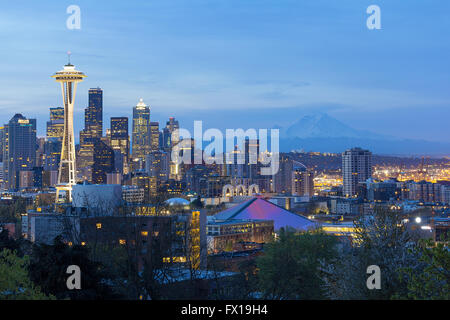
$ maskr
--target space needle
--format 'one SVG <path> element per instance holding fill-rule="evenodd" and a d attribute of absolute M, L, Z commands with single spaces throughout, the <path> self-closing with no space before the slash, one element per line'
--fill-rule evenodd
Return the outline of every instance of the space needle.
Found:
<path fill-rule="evenodd" d="M 68 63 L 63 68 L 63 70 L 57 72 L 51 77 L 61 84 L 61 89 L 64 107 L 64 129 L 57 183 L 56 188 L 56 203 L 65 202 L 60 197 L 61 190 L 65 192 L 66 198 L 70 203 L 72 200 L 72 186 L 76 184 L 76 169 L 75 148 L 73 124 L 73 113 L 74 101 L 76 93 L 77 84 L 82 81 L 86 76 L 84 73 L 76 70 L 74 65 L 70 64 L 70 52 L 68 52 Z"/>

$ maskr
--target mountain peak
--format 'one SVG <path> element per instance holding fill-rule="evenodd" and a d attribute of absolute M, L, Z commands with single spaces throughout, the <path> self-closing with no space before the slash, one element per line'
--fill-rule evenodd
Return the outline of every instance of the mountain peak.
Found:
<path fill-rule="evenodd" d="M 357 130 L 332 117 L 325 113 L 318 112 L 316 113 L 306 115 L 283 131 L 283 136 L 287 138 L 292 138 L 296 137 L 301 138 L 340 138 L 344 137 L 349 138 L 376 138 L 381 136 L 367 131 Z"/>

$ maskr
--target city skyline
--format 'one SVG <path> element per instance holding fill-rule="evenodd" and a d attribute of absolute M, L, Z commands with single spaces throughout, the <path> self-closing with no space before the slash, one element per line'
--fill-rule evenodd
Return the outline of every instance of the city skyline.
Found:
<path fill-rule="evenodd" d="M 369 3 L 319 3 L 300 4 L 286 0 L 286 6 L 280 7 L 268 0 L 259 6 L 250 3 L 230 2 L 207 3 L 195 0 L 188 9 L 180 3 L 166 4 L 159 2 L 148 4 L 134 2 L 129 6 L 113 1 L 106 7 L 84 1 L 77 2 L 81 9 L 82 21 L 81 30 L 67 30 L 65 25 L 67 2 L 54 4 L 44 0 L 38 8 L 6 6 L 0 15 L 0 34 L 7 40 L 15 36 L 15 41 L 5 41 L 5 49 L 0 54 L 0 63 L 4 76 L 0 93 L 0 120 L 6 123 L 13 115 L 9 110 L 19 110 L 25 117 L 37 119 L 38 135 L 43 136 L 50 106 L 61 107 L 47 70 L 59 69 L 65 62 L 64 52 L 71 49 L 74 61 L 83 70 L 88 70 L 90 76 L 80 88 L 75 108 L 75 133 L 82 129 L 83 112 L 88 103 L 87 94 L 89 88 L 101 87 L 104 91 L 104 120 L 118 116 L 131 116 L 131 110 L 142 97 L 150 107 L 153 121 L 163 122 L 172 115 L 188 127 L 196 117 L 210 127 L 228 126 L 238 111 L 241 116 L 233 122 L 233 127 L 259 127 L 288 126 L 306 114 L 313 112 L 325 112 L 353 127 L 405 138 L 450 142 L 450 128 L 444 124 L 449 115 L 448 77 L 447 44 L 444 31 L 450 29 L 447 19 L 439 19 L 449 5 L 442 1 L 435 1 L 441 6 L 429 7 L 418 1 L 410 1 L 407 6 L 381 1 L 383 24 L 382 30 L 371 31 L 365 28 L 365 9 Z M 265 117 L 250 117 L 259 109 Z"/>
<path fill-rule="evenodd" d="M 164 0 L 57 1 L 43 0 L 7 2 L 0 9 L 0 206 L 0 300 L 56 300 L 149 301 L 153 307 L 164 301 L 163 314 L 170 318 L 246 316 L 250 318 L 279 318 L 271 300 L 286 312 L 283 301 L 372 300 L 450 300 L 449 280 L 450 260 L 450 78 L 448 1 L 330 0 Z M 173 308 L 166 303 L 171 300 L 180 300 Z"/>

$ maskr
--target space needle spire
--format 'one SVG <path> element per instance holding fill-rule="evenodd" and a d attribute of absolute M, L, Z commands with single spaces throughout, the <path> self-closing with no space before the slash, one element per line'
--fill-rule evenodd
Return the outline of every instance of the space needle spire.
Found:
<path fill-rule="evenodd" d="M 74 65 L 70 63 L 71 52 L 69 50 L 68 55 L 68 64 L 65 65 L 62 70 L 55 73 L 52 77 L 61 84 L 61 89 L 64 108 L 64 131 L 61 151 L 61 155 L 56 190 L 56 203 L 64 202 L 64 199 L 60 199 L 61 191 L 65 192 L 66 198 L 70 203 L 72 200 L 72 186 L 76 184 L 76 173 L 75 150 L 73 123 L 73 113 L 74 101 L 76 93 L 77 84 L 82 81 L 87 76 L 82 72 L 76 70 Z"/>

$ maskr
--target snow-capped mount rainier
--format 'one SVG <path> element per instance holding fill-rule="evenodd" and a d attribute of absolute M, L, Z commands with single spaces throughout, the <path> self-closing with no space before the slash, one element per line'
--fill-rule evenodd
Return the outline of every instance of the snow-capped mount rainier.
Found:
<path fill-rule="evenodd" d="M 280 130 L 281 138 L 300 138 L 304 139 L 309 138 L 356 138 L 379 139 L 391 139 L 393 138 L 368 131 L 355 129 L 324 113 L 319 113 L 305 116 L 288 127 Z"/>
<path fill-rule="evenodd" d="M 340 153 L 347 149 L 354 147 L 360 147 L 368 149 L 377 154 L 394 155 L 413 155 L 450 156 L 450 143 L 420 140 L 402 139 L 376 133 L 366 130 L 357 130 L 326 114 L 320 113 L 321 114 L 306 115 L 291 125 L 280 129 L 280 151 L 285 152 L 297 150 Z"/>

